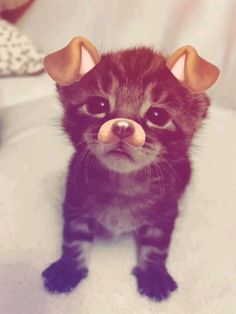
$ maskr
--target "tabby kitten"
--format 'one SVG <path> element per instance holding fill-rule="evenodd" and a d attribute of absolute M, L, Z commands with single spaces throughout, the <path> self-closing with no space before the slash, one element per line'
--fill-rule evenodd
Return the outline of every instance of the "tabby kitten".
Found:
<path fill-rule="evenodd" d="M 70 163 L 63 206 L 64 224 L 62 254 L 59 260 L 50 265 L 43 273 L 44 283 L 48 290 L 54 292 L 69 292 L 84 278 L 88 275 L 88 256 L 89 250 L 96 235 L 118 236 L 127 233 L 133 234 L 137 247 L 137 266 L 132 270 L 137 279 L 138 291 L 142 294 L 159 301 L 166 298 L 177 288 L 177 284 L 168 272 L 166 264 L 171 237 L 178 214 L 178 202 L 190 179 L 191 171 L 189 156 L 189 149 L 193 136 L 206 116 L 210 101 L 203 93 L 191 91 L 186 84 L 175 78 L 177 70 L 170 71 L 167 65 L 167 60 L 160 54 L 148 48 L 137 48 L 104 54 L 97 63 L 88 53 L 90 49 L 84 50 L 85 44 L 79 52 L 84 54 L 81 62 L 87 62 L 88 68 L 74 82 L 57 84 L 57 89 L 64 109 L 63 126 L 74 147 L 75 151 Z"/>

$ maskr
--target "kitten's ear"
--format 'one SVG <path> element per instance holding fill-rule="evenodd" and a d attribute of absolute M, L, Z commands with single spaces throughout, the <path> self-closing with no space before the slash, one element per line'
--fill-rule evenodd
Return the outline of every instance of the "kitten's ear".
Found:
<path fill-rule="evenodd" d="M 216 66 L 210 63 L 199 56 L 194 48 L 190 46 L 184 46 L 178 50 L 167 59 L 166 65 L 170 70 L 175 77 L 184 85 L 192 91 L 195 92 L 202 92 L 206 90 L 215 83 L 218 78 L 220 71 Z"/>
<path fill-rule="evenodd" d="M 100 61 L 100 57 L 95 47 L 86 39 L 82 37 L 75 37 L 67 46 L 62 49 L 50 54 L 44 58 L 44 66 L 46 71 L 51 77 L 54 80 L 60 85 L 66 86 L 71 84 L 76 81 L 79 81 L 82 77 L 85 74 L 89 71 Z"/>

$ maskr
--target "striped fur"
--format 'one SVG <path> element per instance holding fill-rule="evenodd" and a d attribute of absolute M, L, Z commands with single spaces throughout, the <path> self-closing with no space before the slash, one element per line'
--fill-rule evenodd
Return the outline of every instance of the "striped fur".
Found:
<path fill-rule="evenodd" d="M 88 252 L 94 237 L 102 233 L 112 236 L 117 236 L 124 233 L 133 233 L 137 244 L 137 266 L 132 273 L 136 276 L 139 292 L 159 301 L 166 298 L 177 286 L 165 267 L 171 236 L 178 213 L 177 204 L 190 179 L 191 169 L 188 153 L 192 138 L 206 116 L 209 103 L 208 98 L 203 94 L 192 93 L 181 85 L 174 77 L 165 65 L 165 57 L 147 48 L 137 48 L 103 55 L 100 63 L 79 81 L 67 87 L 57 86 L 58 92 L 64 108 L 63 127 L 75 148 L 75 152 L 69 167 L 65 198 L 63 206 L 64 218 L 63 248 L 61 258 L 53 264 L 43 273 L 46 287 L 51 291 L 64 292 L 71 290 L 87 275 Z M 97 139 L 98 130 L 103 123 L 113 118 L 127 118 L 135 121 L 142 126 L 146 134 L 146 141 L 143 147 L 136 148 L 126 145 L 121 146 L 132 156 L 133 161 L 116 157 L 108 159 L 106 155 L 108 149 L 114 148 L 114 144 L 100 144 Z M 105 117 L 99 118 L 85 113 L 81 108 L 94 96 L 104 97 L 109 104 L 109 111 Z M 170 123 L 166 128 L 154 127 L 146 121 L 146 112 L 153 107 L 161 108 L 170 116 Z"/>

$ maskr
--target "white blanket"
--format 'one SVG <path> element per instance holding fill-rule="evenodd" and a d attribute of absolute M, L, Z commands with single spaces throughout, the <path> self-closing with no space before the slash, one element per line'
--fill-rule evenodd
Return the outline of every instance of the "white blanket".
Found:
<path fill-rule="evenodd" d="M 21 78 L 7 78 L 0 81 L 0 143 L 0 314 L 157 314 L 235 314 L 236 310 L 236 175 L 236 101 L 235 84 L 236 62 L 235 18 L 236 4 L 234 0 L 197 1 L 179 0 L 158 1 L 154 0 L 99 0 L 83 0 L 58 1 L 37 0 L 19 22 L 19 26 L 46 52 L 61 48 L 75 35 L 87 36 L 102 50 L 126 47 L 136 44 L 149 44 L 169 54 L 182 45 L 190 44 L 196 47 L 201 56 L 218 65 L 222 71 L 219 83 L 210 91 L 213 101 L 210 118 L 196 138 L 193 149 L 194 177 L 180 205 L 181 211 L 173 237 L 168 263 L 168 268 L 180 287 L 166 302 L 155 303 L 138 294 L 135 279 L 130 273 L 135 263 L 135 250 L 131 237 L 105 243 L 95 243 L 91 257 L 89 277 L 69 295 L 51 295 L 44 290 L 40 274 L 43 269 L 60 255 L 61 233 L 62 223 L 60 205 L 63 198 L 63 187 L 66 168 L 73 149 L 57 126 L 60 108 L 55 96 L 53 84 L 46 76 Z"/>
<path fill-rule="evenodd" d="M 236 219 L 235 204 L 236 186 L 235 165 L 236 155 L 235 145 L 236 117 L 235 112 L 212 109 L 211 117 L 202 131 L 197 137 L 193 148 L 194 172 L 193 180 L 181 204 L 181 212 L 173 237 L 168 263 L 169 270 L 178 283 L 179 288 L 168 300 L 161 303 L 155 303 L 137 294 L 135 278 L 129 273 L 135 264 L 135 250 L 131 239 L 123 239 L 106 243 L 96 243 L 92 252 L 89 277 L 68 296 L 50 294 L 44 290 L 40 275 L 41 271 L 59 256 L 61 239 L 61 217 L 60 204 L 63 197 L 63 186 L 66 168 L 72 149 L 65 138 L 55 125 L 59 119 L 60 111 L 56 100 L 52 97 L 21 106 L 8 108 L 2 111 L 1 115 L 4 122 L 0 155 L 0 185 L 1 189 L 0 210 L 1 214 L 0 225 L 0 296 L 0 314 L 57 314 L 61 313 L 76 314 L 102 314 L 107 313 L 148 314 L 155 313 L 204 314 L 221 313 L 234 314 L 236 307 L 236 252 L 235 248 L 236 230 Z"/>

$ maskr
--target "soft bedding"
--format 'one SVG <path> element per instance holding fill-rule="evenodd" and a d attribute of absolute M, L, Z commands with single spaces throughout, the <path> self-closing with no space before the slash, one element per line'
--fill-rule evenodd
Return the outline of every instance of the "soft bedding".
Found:
<path fill-rule="evenodd" d="M 235 148 L 236 112 L 218 109 L 214 102 L 209 120 L 201 132 L 197 137 L 193 148 L 194 174 L 191 185 L 181 203 L 181 214 L 178 220 L 170 251 L 168 266 L 180 287 L 167 302 L 155 303 L 139 295 L 136 289 L 134 277 L 129 273 L 135 262 L 135 252 L 131 239 L 125 238 L 107 243 L 97 242 L 92 253 L 90 267 L 90 276 L 74 292 L 67 296 L 61 295 L 53 296 L 44 290 L 40 274 L 42 270 L 53 260 L 57 258 L 60 252 L 60 237 L 62 225 L 60 207 L 60 203 L 63 197 L 63 187 L 65 172 L 72 150 L 67 140 L 57 127 L 61 112 L 56 98 L 51 96 L 21 106 L 6 108 L 0 112 L 3 125 L 2 140 L 0 152 L 0 185 L 1 189 L 0 250 L 1 259 L 0 274 L 1 281 L 0 288 L 0 313 L 14 314 L 31 313 L 39 314 L 114 313 L 146 314 L 155 313 L 205 314 L 220 313 L 234 314 L 236 306 L 236 281 L 235 277 L 236 261 L 235 241 L 236 237 L 236 219 L 235 206 L 236 178 L 232 173 L 235 169 L 236 152 Z"/>
<path fill-rule="evenodd" d="M 59 256 L 62 223 L 60 209 L 67 166 L 72 152 L 72 148 L 58 126 L 61 112 L 53 83 L 46 75 L 0 79 L 0 297 L 0 314 L 77 314 L 102 314 L 106 313 L 143 314 L 204 314 L 221 313 L 234 314 L 236 307 L 236 214 L 235 210 L 236 174 L 236 118 L 235 75 L 236 71 L 235 0 L 197 1 L 145 1 L 141 0 L 123 1 L 85 1 L 71 0 L 69 6 L 67 1 L 53 1 L 41 0 L 35 2 L 18 23 L 19 28 L 31 38 L 40 49 L 46 53 L 62 47 L 75 35 L 79 34 L 89 38 L 102 50 L 128 47 L 134 44 L 148 44 L 169 54 L 182 45 L 190 44 L 196 47 L 203 56 L 219 66 L 222 72 L 219 83 L 210 91 L 212 102 L 209 120 L 196 138 L 192 151 L 194 170 L 192 181 L 181 203 L 181 213 L 179 217 L 170 250 L 168 266 L 180 287 L 166 302 L 154 303 L 138 294 L 134 277 L 129 273 L 135 263 L 135 252 L 131 239 L 125 238 L 105 243 L 97 241 L 92 252 L 89 277 L 69 296 L 48 294 L 43 287 L 40 273 L 48 264 Z"/>

